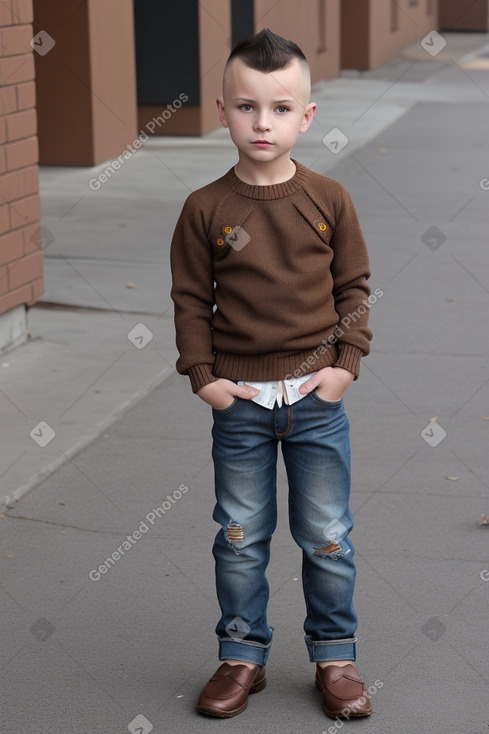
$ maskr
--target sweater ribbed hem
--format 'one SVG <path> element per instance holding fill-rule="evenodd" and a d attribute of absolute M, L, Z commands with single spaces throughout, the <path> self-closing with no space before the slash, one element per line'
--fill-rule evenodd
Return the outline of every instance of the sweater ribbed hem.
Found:
<path fill-rule="evenodd" d="M 343 368 L 351 372 L 355 375 L 355 380 L 358 379 L 360 367 L 360 361 L 364 353 L 359 348 L 347 343 L 339 343 L 339 356 L 334 366 Z"/>
<path fill-rule="evenodd" d="M 196 393 L 201 388 L 208 384 L 217 380 L 218 379 L 212 375 L 212 365 L 204 364 L 189 367 L 186 373 L 189 377 L 193 392 Z"/>
<path fill-rule="evenodd" d="M 305 375 L 335 364 L 338 357 L 338 348 L 334 345 L 327 345 L 298 353 L 285 355 L 242 355 L 220 352 L 216 354 L 212 374 L 217 377 L 234 380 L 257 381 L 266 381 L 283 379 Z"/>
<path fill-rule="evenodd" d="M 341 367 L 353 373 L 356 380 L 359 375 L 360 361 L 364 353 L 357 347 L 344 343 L 321 345 L 315 349 L 287 355 L 238 355 L 230 353 L 218 352 L 215 357 L 214 365 L 204 364 L 198 365 L 188 368 L 187 373 L 194 393 L 204 386 L 221 378 L 237 381 L 241 380 L 258 382 L 299 377 L 329 366 Z"/>

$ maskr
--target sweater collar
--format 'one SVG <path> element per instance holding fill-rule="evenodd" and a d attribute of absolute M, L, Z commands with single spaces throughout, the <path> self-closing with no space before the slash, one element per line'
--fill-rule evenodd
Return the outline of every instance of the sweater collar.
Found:
<path fill-rule="evenodd" d="M 280 199 L 289 196 L 302 188 L 308 177 L 309 173 L 308 168 L 291 158 L 296 167 L 296 171 L 292 178 L 280 183 L 272 185 L 259 185 L 247 184 L 237 177 L 233 166 L 224 177 L 225 181 L 233 191 L 248 198 L 259 200 L 271 200 Z"/>

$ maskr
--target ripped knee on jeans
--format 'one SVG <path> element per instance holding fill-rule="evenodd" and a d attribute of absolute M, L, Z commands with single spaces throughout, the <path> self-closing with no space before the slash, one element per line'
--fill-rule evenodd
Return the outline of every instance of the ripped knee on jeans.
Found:
<path fill-rule="evenodd" d="M 236 554 L 239 555 L 240 551 L 236 548 L 235 543 L 244 542 L 244 531 L 242 526 L 238 523 L 234 521 L 229 521 L 228 525 L 224 532 L 226 538 L 229 544 Z"/>
<path fill-rule="evenodd" d="M 314 555 L 317 555 L 321 557 L 326 557 L 331 559 L 336 560 L 346 555 L 350 552 L 351 549 L 343 550 L 339 544 L 333 541 L 326 545 L 321 547 L 314 547 Z"/>

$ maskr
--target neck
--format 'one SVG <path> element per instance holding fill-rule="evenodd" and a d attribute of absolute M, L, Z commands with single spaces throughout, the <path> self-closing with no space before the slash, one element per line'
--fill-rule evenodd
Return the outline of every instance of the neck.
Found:
<path fill-rule="evenodd" d="M 294 163 L 288 156 L 284 159 L 278 159 L 272 162 L 259 162 L 250 160 L 240 156 L 239 160 L 234 169 L 236 176 L 245 183 L 252 185 L 264 186 L 282 183 L 288 180 L 294 176 L 296 171 L 296 167 Z"/>

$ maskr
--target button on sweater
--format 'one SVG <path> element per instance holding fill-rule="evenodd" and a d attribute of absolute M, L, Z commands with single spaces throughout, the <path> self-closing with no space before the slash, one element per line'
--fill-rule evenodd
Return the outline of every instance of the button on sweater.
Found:
<path fill-rule="evenodd" d="M 249 381 L 269 381 L 302 376 L 327 366 L 343 367 L 358 377 L 361 356 L 368 355 L 371 332 L 368 326 L 370 288 L 367 283 L 370 273 L 367 249 L 350 195 L 339 182 L 319 174 L 294 160 L 296 167 L 294 177 L 282 183 L 263 186 L 247 184 L 237 177 L 233 168 L 217 180 L 195 191 L 187 198 L 175 228 L 170 253 L 177 347 L 180 354 L 176 365 L 179 373 L 188 375 L 194 392 L 218 378 Z"/>

